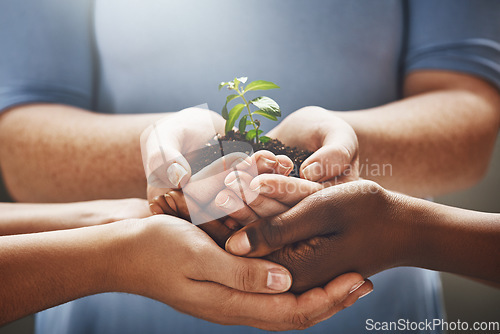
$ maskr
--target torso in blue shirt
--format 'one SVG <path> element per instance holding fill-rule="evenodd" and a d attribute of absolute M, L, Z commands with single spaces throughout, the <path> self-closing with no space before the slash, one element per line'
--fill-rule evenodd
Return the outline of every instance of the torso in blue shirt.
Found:
<path fill-rule="evenodd" d="M 211 109 L 220 110 L 225 95 L 217 90 L 218 83 L 239 76 L 274 81 L 282 87 L 271 95 L 280 103 L 285 115 L 306 105 L 316 105 L 335 110 L 359 109 L 375 106 L 395 100 L 398 95 L 400 58 L 404 40 L 403 8 L 400 2 L 332 1 L 276 1 L 261 0 L 249 2 L 235 1 L 97 1 L 95 9 L 96 46 L 100 61 L 96 107 L 99 111 L 126 113 L 174 111 L 206 102 Z M 41 313 L 37 320 L 37 333 L 251 333 L 260 331 L 247 327 L 240 328 L 220 326 L 179 313 L 165 305 L 142 297 L 120 294 L 106 294 L 87 298 Z M 315 333 L 362 333 L 367 319 L 394 321 L 401 318 L 417 320 L 439 317 L 439 282 L 436 274 L 416 269 L 397 269 L 374 277 L 375 292 L 356 305 L 308 331 Z M 272 126 L 266 122 L 266 130 Z"/>
<path fill-rule="evenodd" d="M 0 42 L 8 45 L 0 55 L 0 109 L 19 103 L 44 101 L 70 104 L 107 113 L 134 113 L 174 111 L 204 103 L 214 110 L 220 110 L 225 96 L 217 90 L 218 83 L 239 76 L 274 81 L 282 87 L 271 94 L 280 104 L 285 116 L 303 106 L 315 105 L 334 110 L 351 110 L 377 106 L 397 99 L 405 72 L 412 69 L 429 68 L 457 70 L 472 73 L 498 84 L 500 77 L 498 44 L 485 45 L 483 38 L 498 37 L 498 25 L 490 31 L 477 22 L 494 20 L 487 1 L 475 1 L 474 9 L 468 8 L 468 1 L 414 1 L 408 8 L 402 1 L 274 0 L 253 0 L 249 2 L 229 0 L 193 1 L 117 0 L 98 1 L 84 0 L 9 0 L 1 4 L 6 15 L 0 17 L 7 29 L 0 29 Z M 161 303 L 138 296 L 114 293 L 87 297 L 46 311 L 37 316 L 37 333 L 252 333 L 260 331 L 254 328 L 221 326 L 181 314 Z M 375 292 L 326 321 L 306 331 L 312 333 L 363 333 L 366 320 L 391 321 L 406 319 L 413 321 L 442 318 L 438 273 L 413 268 L 398 268 L 373 276 Z M 453 30 L 451 13 L 462 14 L 461 20 L 478 23 L 471 30 Z M 452 51 L 439 49 L 440 44 L 453 43 Z M 270 129 L 272 124 L 264 119 L 264 129 Z M 456 8 L 449 13 L 448 8 L 452 2 Z"/>

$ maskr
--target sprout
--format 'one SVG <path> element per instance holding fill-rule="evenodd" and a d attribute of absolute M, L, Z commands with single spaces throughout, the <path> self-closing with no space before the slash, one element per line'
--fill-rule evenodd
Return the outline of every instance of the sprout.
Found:
<path fill-rule="evenodd" d="M 226 133 L 233 129 L 243 110 L 246 108 L 247 114 L 242 116 L 238 124 L 238 128 L 241 134 L 245 135 L 247 140 L 251 141 L 255 139 L 255 143 L 263 143 L 268 142 L 271 138 L 259 135 L 264 131 L 259 130 L 260 125 L 260 121 L 254 118 L 255 115 L 259 115 L 275 121 L 281 116 L 281 111 L 279 106 L 275 101 L 268 97 L 263 96 L 255 98 L 249 101 L 244 96 L 248 91 L 265 90 L 280 88 L 275 84 L 268 81 L 259 80 L 251 82 L 245 87 L 241 85 L 246 83 L 248 77 L 240 77 L 228 82 L 221 82 L 219 85 L 219 90 L 226 85 L 228 89 L 234 91 L 236 94 L 231 94 L 226 97 L 226 102 L 221 112 L 222 116 L 226 121 L 225 128 Z M 237 104 L 228 111 L 227 107 L 228 103 L 237 98 L 241 98 L 244 103 Z M 246 131 L 247 125 L 252 125 L 253 129 Z M 250 106 L 252 105 L 258 109 L 252 112 Z"/>

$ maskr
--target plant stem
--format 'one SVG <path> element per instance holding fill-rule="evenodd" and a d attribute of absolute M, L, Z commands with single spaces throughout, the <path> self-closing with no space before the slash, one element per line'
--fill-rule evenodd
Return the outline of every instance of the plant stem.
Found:
<path fill-rule="evenodd" d="M 241 92 L 240 91 L 238 87 L 238 93 L 245 103 L 251 122 L 255 129 L 256 133 L 255 140 L 256 138 L 256 144 L 260 143 L 259 142 L 258 133 L 258 127 L 255 123 L 254 118 L 253 120 L 252 114 L 250 109 L 249 104 L 245 98 L 243 93 Z"/>

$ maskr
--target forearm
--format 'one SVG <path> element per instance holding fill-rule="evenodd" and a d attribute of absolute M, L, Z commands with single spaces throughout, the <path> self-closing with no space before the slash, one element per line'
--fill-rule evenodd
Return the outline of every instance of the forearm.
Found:
<path fill-rule="evenodd" d="M 76 228 L 104 224 L 126 219 L 148 217 L 150 212 L 147 201 L 138 199 L 123 199 L 119 200 L 102 200 L 72 203 L 52 204 L 5 203 L 0 203 L 0 236 L 5 235 L 24 234 Z"/>
<path fill-rule="evenodd" d="M 0 236 L 5 235 L 9 235 L 40 232 L 67 229 L 99 224 L 99 219 L 98 214 L 85 209 L 85 205 L 78 205 L 82 203 L 60 204 L 36 204 L 14 203 L 0 203 Z"/>
<path fill-rule="evenodd" d="M 24 316 L 74 299 L 93 294 L 112 291 L 122 291 L 117 282 L 127 279 L 118 274 L 118 259 L 124 263 L 128 263 L 127 258 L 130 241 L 134 239 L 140 224 L 122 222 L 105 225 L 71 230 L 40 233 L 35 234 L 0 237 L 0 304 L 0 325 Z"/>
<path fill-rule="evenodd" d="M 442 205 L 422 200 L 396 195 L 400 198 L 397 202 L 400 207 L 398 211 L 404 218 L 400 221 L 406 230 L 404 239 L 408 250 L 407 261 L 404 265 L 420 267 L 463 275 L 494 282 L 500 283 L 500 265 L 498 261 L 500 257 L 500 215 L 496 214 L 471 211 Z"/>
<path fill-rule="evenodd" d="M 376 108 L 346 113 L 335 113 L 353 127 L 358 137 L 362 177 L 376 181 L 386 188 L 417 196 L 431 196 L 464 188 L 477 182 L 485 173 L 496 138 L 500 120 L 500 102 L 496 90 L 480 80 L 468 78 L 476 86 L 468 87 L 450 87 L 443 85 L 422 90 L 410 87 L 405 99 Z M 456 82 L 463 76 L 457 74 Z"/>
<path fill-rule="evenodd" d="M 144 198 L 146 194 L 146 184 L 140 150 L 140 135 L 144 129 L 155 121 L 165 116 L 165 114 L 121 115 L 107 115 L 94 113 L 63 105 L 38 104 L 17 107 L 0 115 L 0 162 L 5 183 L 12 197 L 18 201 L 41 202 L 65 202 L 104 198 L 120 198 L 137 197 Z"/>

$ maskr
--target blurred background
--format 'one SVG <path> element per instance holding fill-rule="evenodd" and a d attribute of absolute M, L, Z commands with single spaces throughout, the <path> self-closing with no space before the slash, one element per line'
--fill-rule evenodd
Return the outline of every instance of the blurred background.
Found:
<path fill-rule="evenodd" d="M 500 321 L 500 289 L 489 287 L 455 275 L 442 273 L 444 296 L 448 321 L 458 321 L 467 322 L 471 325 L 476 322 Z M 437 198 L 436 201 L 447 205 L 480 211 L 500 213 L 500 136 L 497 140 L 494 154 L 492 158 L 487 176 L 476 186 L 467 190 Z M 29 334 L 34 332 L 34 321 L 32 315 L 0 328 L 0 334 Z M 0 200 L 5 200 L 6 194 L 2 192 L 2 187 L 0 183 Z M 498 331 L 490 332 L 482 331 L 477 333 L 499 333 Z M 463 331 L 459 333 L 467 333 Z"/>

